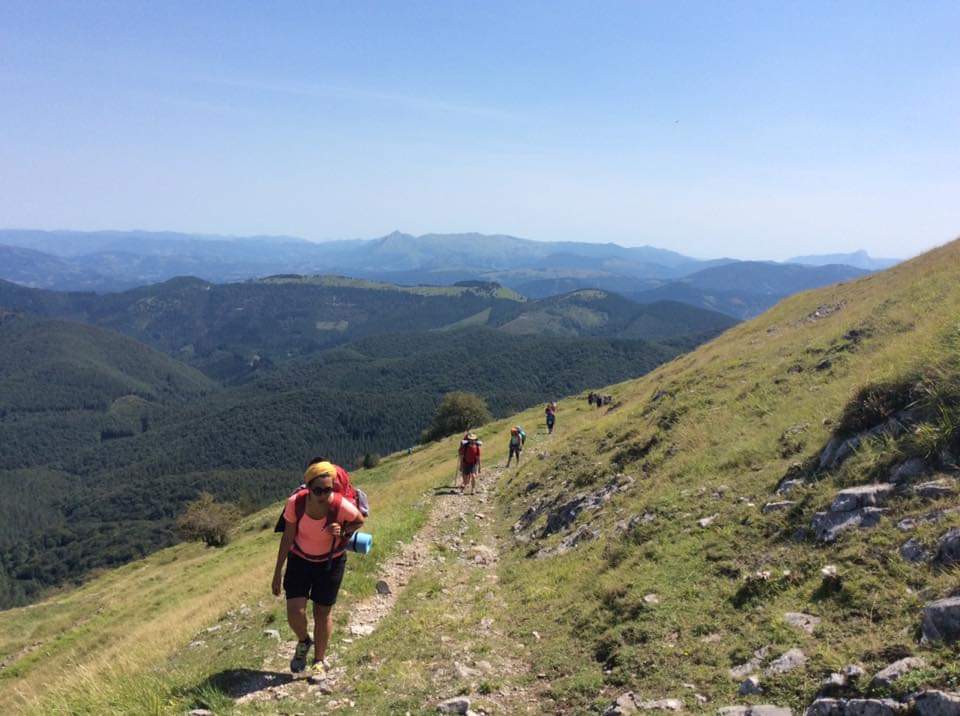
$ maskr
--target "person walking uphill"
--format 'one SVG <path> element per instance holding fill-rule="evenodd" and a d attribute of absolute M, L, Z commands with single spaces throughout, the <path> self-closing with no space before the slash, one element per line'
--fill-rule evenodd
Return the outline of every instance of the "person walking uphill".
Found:
<path fill-rule="evenodd" d="M 553 433 L 556 417 L 557 407 L 557 403 L 554 401 L 546 405 L 545 412 L 548 435 Z"/>
<path fill-rule="evenodd" d="M 521 455 L 525 441 L 526 436 L 523 430 L 520 426 L 514 426 L 511 430 L 508 459 L 506 467 L 509 467 L 514 456 L 516 457 L 517 466 L 519 467 Z"/>
<path fill-rule="evenodd" d="M 298 490 L 288 499 L 283 514 L 285 527 L 280 544 L 272 586 L 273 595 L 279 596 L 282 588 L 286 595 L 288 623 L 299 640 L 290 666 L 292 673 L 304 672 L 310 647 L 315 645 L 312 673 L 319 676 L 324 674 L 324 659 L 332 628 L 332 611 L 343 577 L 346 564 L 345 546 L 348 539 L 364 522 L 360 509 L 334 489 L 337 467 L 330 462 L 322 461 L 310 465 L 304 475 L 305 489 Z M 306 607 L 308 599 L 313 601 L 314 635 L 312 640 L 308 630 Z"/>
<path fill-rule="evenodd" d="M 471 493 L 475 492 L 476 479 L 481 469 L 481 451 L 482 443 L 474 432 L 469 432 L 460 443 L 459 451 L 460 472 L 462 476 L 461 492 L 469 485 L 471 489 Z"/>

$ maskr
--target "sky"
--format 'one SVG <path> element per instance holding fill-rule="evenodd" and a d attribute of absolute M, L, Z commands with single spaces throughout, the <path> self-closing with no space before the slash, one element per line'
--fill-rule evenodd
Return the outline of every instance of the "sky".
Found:
<path fill-rule="evenodd" d="M 317 240 L 376 237 L 393 231 L 506 233 L 541 240 L 611 241 L 627 245 L 651 244 L 696 256 L 780 259 L 795 255 L 866 249 L 876 256 L 906 257 L 960 235 L 960 2 L 562 2 L 233 2 L 71 2 L 2 0 L 0 15 L 0 227 L 54 229 L 140 229 L 233 234 L 286 234 Z"/>

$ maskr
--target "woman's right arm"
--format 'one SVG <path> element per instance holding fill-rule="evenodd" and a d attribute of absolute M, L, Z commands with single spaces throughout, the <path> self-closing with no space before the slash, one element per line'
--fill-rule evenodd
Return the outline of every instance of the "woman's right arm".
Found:
<path fill-rule="evenodd" d="M 274 595 L 279 596 L 282 584 L 282 574 L 283 566 L 294 543 L 297 529 L 297 523 L 288 521 L 285 521 L 285 529 L 280 542 L 273 580 L 272 589 Z"/>

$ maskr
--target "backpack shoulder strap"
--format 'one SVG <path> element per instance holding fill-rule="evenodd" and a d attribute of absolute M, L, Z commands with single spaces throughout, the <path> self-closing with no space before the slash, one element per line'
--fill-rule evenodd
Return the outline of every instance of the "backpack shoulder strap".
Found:
<path fill-rule="evenodd" d="M 308 494 L 308 490 L 300 490 L 296 495 L 294 503 L 297 524 L 300 521 L 305 513 L 306 507 L 306 503 Z"/>

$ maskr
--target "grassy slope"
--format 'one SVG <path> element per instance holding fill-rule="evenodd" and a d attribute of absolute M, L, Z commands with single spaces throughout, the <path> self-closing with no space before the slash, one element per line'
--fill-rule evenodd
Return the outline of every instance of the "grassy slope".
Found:
<path fill-rule="evenodd" d="M 529 459 L 517 474 L 502 484 L 497 529 L 509 540 L 510 524 L 537 497 L 588 491 L 619 471 L 637 478 L 634 487 L 577 521 L 601 530 L 602 537 L 559 557 L 532 559 L 520 544 L 501 559 L 500 575 L 514 637 L 532 647 L 533 671 L 547 675 L 555 700 L 570 713 L 589 709 L 628 687 L 647 697 L 676 696 L 694 702 L 680 684 L 690 682 L 716 706 L 741 701 L 726 671 L 759 647 L 772 644 L 774 655 L 795 645 L 811 658 L 805 668 L 766 683 L 768 691 L 760 700 L 799 708 L 808 702 L 825 672 L 855 660 L 874 670 L 906 652 L 919 652 L 916 630 L 923 601 L 942 596 L 957 583 L 955 574 L 908 566 L 895 553 L 904 537 L 893 527 L 901 516 L 931 509 L 899 498 L 877 528 L 852 534 L 829 547 L 789 538 L 843 486 L 865 482 L 871 470 L 903 445 L 870 446 L 840 470 L 797 492 L 797 509 L 763 516 L 759 510 L 792 463 L 816 456 L 851 397 L 861 385 L 910 375 L 920 366 L 956 356 L 956 317 L 960 308 L 960 244 L 955 243 L 880 275 L 792 297 L 763 316 L 635 381 L 610 387 L 616 407 L 601 413 L 573 400 L 562 402 L 557 434 L 540 442 L 543 459 Z M 258 628 L 280 614 L 265 591 L 276 541 L 268 530 L 274 509 L 249 519 L 236 542 L 221 552 L 188 545 L 171 548 L 38 606 L 0 613 L 0 660 L 38 645 L 0 672 L 0 711 L 24 703 L 46 710 L 167 712 L 200 702 L 224 707 L 208 679 L 226 668 L 258 667 L 265 647 Z M 412 534 L 423 517 L 422 493 L 449 480 L 453 467 L 450 442 L 392 459 L 358 481 L 371 489 L 380 560 L 396 541 Z M 431 619 L 431 603 L 404 595 L 399 612 L 374 636 L 383 677 L 395 697 L 430 678 L 410 658 L 410 634 L 403 625 Z M 231 608 L 255 602 L 253 621 L 204 658 L 192 657 L 184 645 Z M 944 648 L 923 651 L 931 667 L 910 678 L 909 685 L 957 683 L 956 654 Z M 349 600 L 371 592 L 375 560 L 355 559 L 346 586 Z M 813 638 L 792 630 L 781 621 L 784 611 L 806 611 L 824 618 Z M 646 511 L 658 516 L 654 524 L 623 539 L 612 528 L 616 520 Z M 745 599 L 743 575 L 767 568 L 775 575 L 758 599 Z M 845 577 L 843 592 L 831 595 L 820 591 L 819 568 L 834 563 Z M 63 668 L 51 690 L 42 657 L 56 650 L 62 666 L 82 662 L 83 669 Z M 959 521 L 954 516 L 919 535 L 929 541 Z M 817 321 L 806 319 L 825 304 L 842 307 Z M 533 409 L 510 420 L 533 426 L 540 412 Z M 357 701 L 357 713 L 376 713 L 380 701 Z M 843 338 L 853 328 L 868 331 L 858 344 Z M 711 528 L 700 529 L 697 518 L 719 514 Z M 803 425 L 785 451 L 784 432 Z M 483 431 L 492 437 L 508 425 L 504 420 Z M 660 605 L 647 605 L 642 595 L 658 593 Z M 417 642 L 439 635 L 416 630 Z M 641 448 L 654 436 L 658 440 L 646 454 Z M 826 355 L 832 367 L 815 370 Z M 670 394 L 653 402 L 659 389 Z"/>

